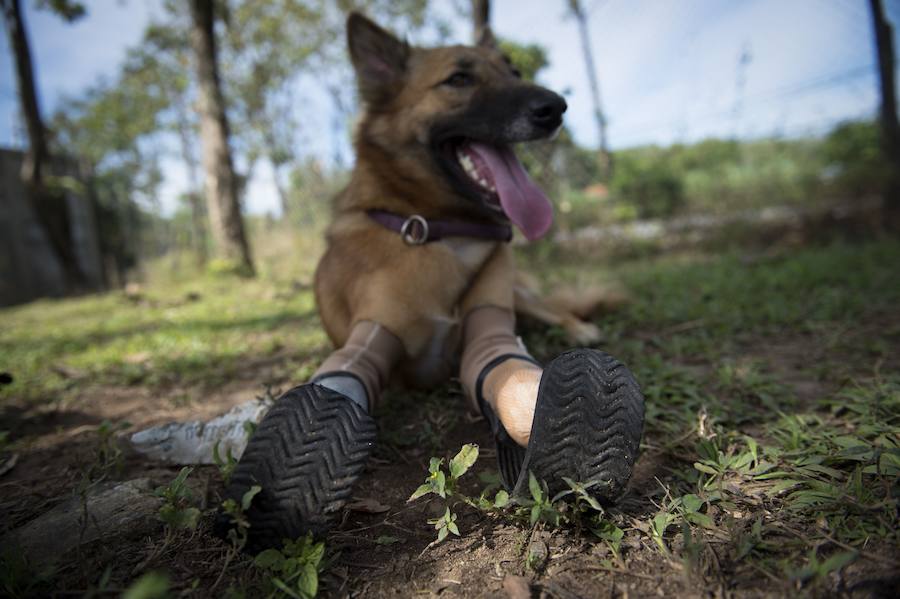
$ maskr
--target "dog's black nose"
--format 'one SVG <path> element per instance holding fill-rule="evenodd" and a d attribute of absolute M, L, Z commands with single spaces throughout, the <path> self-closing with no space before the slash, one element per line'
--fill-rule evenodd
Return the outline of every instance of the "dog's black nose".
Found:
<path fill-rule="evenodd" d="M 567 109 L 567 105 L 564 99 L 560 96 L 552 92 L 547 91 L 529 102 L 529 116 L 532 123 L 536 126 L 549 129 L 555 128 L 560 124 L 562 115 Z"/>

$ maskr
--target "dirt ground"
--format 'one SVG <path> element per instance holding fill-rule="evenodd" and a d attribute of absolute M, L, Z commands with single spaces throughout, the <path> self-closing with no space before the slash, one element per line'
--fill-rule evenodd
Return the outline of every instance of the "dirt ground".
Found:
<path fill-rule="evenodd" d="M 339 597 L 507 597 L 503 581 L 510 575 L 527 577 L 534 597 L 677 597 L 710 596 L 764 597 L 793 595 L 799 588 L 764 576 L 749 563 L 731 560 L 711 543 L 703 560 L 714 560 L 719 578 L 710 578 L 678 560 L 662 556 L 647 539 L 640 518 L 655 513 L 671 471 L 686 465 L 667 451 L 654 450 L 663 440 L 648 435 L 628 492 L 612 513 L 627 531 L 622 551 L 625 568 L 600 566 L 598 562 L 611 556 L 606 544 L 574 530 L 524 527 L 468 508 L 459 511 L 461 536 L 432 547 L 435 531 L 425 522 L 444 509 L 424 500 L 407 504 L 407 498 L 423 478 L 431 455 L 450 455 L 464 443 L 476 443 L 482 448 L 475 473 L 492 469 L 495 456 L 486 424 L 466 414 L 458 391 L 452 385 L 438 392 L 446 396 L 447 411 L 428 411 L 412 397 L 405 397 L 406 406 L 379 419 L 380 426 L 409 436 L 409 443 L 381 443 L 339 525 L 326 539 L 332 560 L 323 578 L 321 595 Z M 17 434 L 31 438 L 28 448 L 20 453 L 16 467 L 0 481 L 5 529 L 10 530 L 34 518 L 72 494 L 83 477 L 84 464 L 96 459 L 96 428 L 104 421 L 129 420 L 132 431 L 169 421 L 212 417 L 262 392 L 256 380 L 269 380 L 270 371 L 247 372 L 244 379 L 203 395 L 202 401 L 176 408 L 170 396 L 133 387 L 92 387 L 64 408 L 32 413 L 5 413 Z M 89 590 L 104 569 L 112 565 L 112 580 L 126 580 L 136 566 L 163 568 L 171 575 L 173 588 L 189 588 L 196 579 L 198 596 L 217 596 L 230 586 L 237 588 L 246 583 L 241 560 L 224 566 L 225 545 L 210 533 L 210 517 L 205 518 L 196 533 L 179 537 L 174 545 L 148 565 L 144 561 L 159 543 L 161 524 L 152 535 L 134 536 L 127 531 L 88 545 L 66 559 L 52 586 L 68 595 Z M 804 376 L 802 367 L 821 350 L 816 338 L 809 336 L 742 348 L 745 356 L 768 361 L 801 398 L 822 394 L 824 383 Z M 828 588 L 818 588 L 811 594 L 823 596 L 893 597 L 900 580 L 890 564 L 862 561 L 850 568 Z M 165 485 L 179 470 L 127 454 L 122 468 L 111 477 L 124 480 L 148 476 L 156 485 Z M 215 505 L 223 482 L 216 466 L 199 467 L 192 479 L 201 496 L 201 508 Z M 415 442 L 416 430 L 430 418 L 436 427 L 450 423 L 450 429 L 424 443 Z M 525 556 L 534 551 L 547 556 L 536 568 L 527 568 Z M 896 553 L 896 548 L 873 545 L 867 551 Z"/>
<path fill-rule="evenodd" d="M 745 436 L 780 435 L 771 426 L 784 411 L 819 410 L 809 430 L 828 424 L 852 432 L 859 425 L 830 421 L 821 401 L 855 387 L 860 378 L 881 380 L 900 371 L 900 318 L 898 312 L 880 304 L 845 323 L 749 331 L 724 343 L 718 336 L 704 337 L 704 322 L 679 315 L 680 323 L 610 332 L 611 353 L 621 347 L 647 393 L 648 423 L 641 456 L 626 495 L 603 516 L 624 532 L 618 555 L 601 539 L 586 530 L 520 522 L 506 514 L 456 505 L 460 534 L 434 546 L 435 530 L 426 520 L 441 516 L 445 504 L 436 500 L 406 501 L 427 475 L 430 457 L 451 457 L 466 443 L 478 443 L 481 455 L 462 486 L 473 497 L 485 486 L 478 476 L 496 471 L 494 451 L 486 423 L 467 414 L 456 382 L 427 394 L 391 390 L 377 413 L 379 444 L 340 522 L 326 538 L 326 556 L 318 595 L 328 597 L 549 597 L 561 599 L 623 597 L 763 597 L 798 596 L 871 598 L 900 596 L 900 546 L 896 541 L 896 477 L 865 480 L 886 486 L 886 492 L 865 505 L 857 498 L 841 495 L 849 517 L 858 507 L 881 533 L 860 541 L 834 533 L 835 512 L 823 512 L 818 521 L 789 510 L 784 494 L 762 493 L 755 477 L 728 475 L 706 488 L 711 498 L 703 509 L 713 525 L 701 528 L 675 523 L 655 539 L 652 527 L 655 515 L 673 510 L 675 496 L 697 489 L 697 449 L 715 415 Z M 2 427 L 14 435 L 15 465 L 0 475 L 0 534 L 19 528 L 86 489 L 146 477 L 154 487 L 167 485 L 180 469 L 151 461 L 103 440 L 173 420 L 207 419 L 255 397 L 289 388 L 293 364 L 310 356 L 278 348 L 270 358 L 249 363 L 223 384 L 174 383 L 149 385 L 95 383 L 78 371 L 66 370 L 74 389 L 62 403 L 7 402 L 2 405 Z M 224 481 L 217 466 L 196 467 L 188 481 L 202 515 L 198 528 L 169 534 L 153 516 L 139 528 L 118 530 L 63 555 L 52 571 L 36 564 L 15 566 L 8 558 L 0 572 L 0 596 L 118 596 L 146 571 L 165 572 L 170 596 L 267 596 L 274 590 L 248 556 L 236 555 L 210 531 Z M 540 359 L 548 359 L 565 346 L 563 341 L 544 330 L 528 330 L 525 338 Z M 853 555 L 849 565 L 823 567 L 820 561 L 845 549 Z M 702 395 L 712 384 L 723 406 L 683 399 Z M 817 574 L 788 574 L 804 563 L 822 566 Z M 877 442 L 900 443 L 896 427 Z M 781 447 L 805 444 L 781 439 Z M 753 532 L 762 520 L 767 528 Z"/>

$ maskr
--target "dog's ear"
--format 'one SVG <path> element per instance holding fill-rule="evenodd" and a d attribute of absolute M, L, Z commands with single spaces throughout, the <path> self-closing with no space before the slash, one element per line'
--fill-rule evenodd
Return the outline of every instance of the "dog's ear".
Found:
<path fill-rule="evenodd" d="M 350 14 L 347 23 L 348 44 L 350 56 L 356 73 L 360 94 L 367 103 L 378 104 L 387 101 L 399 90 L 402 85 L 411 48 L 406 42 L 400 40 L 361 14 L 355 12 Z"/>

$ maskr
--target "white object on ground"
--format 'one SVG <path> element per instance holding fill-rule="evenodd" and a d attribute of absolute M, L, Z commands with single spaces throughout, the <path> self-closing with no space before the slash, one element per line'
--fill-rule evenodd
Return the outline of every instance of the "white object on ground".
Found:
<path fill-rule="evenodd" d="M 198 464 L 214 464 L 213 451 L 217 441 L 220 458 L 225 459 L 230 448 L 232 456 L 236 459 L 240 457 L 246 446 L 249 437 L 245 422 L 258 423 L 274 402 L 265 400 L 254 400 L 237 405 L 226 413 L 206 422 L 196 421 L 174 422 L 145 429 L 131 435 L 130 444 L 137 452 L 153 459 L 179 465 Z"/>

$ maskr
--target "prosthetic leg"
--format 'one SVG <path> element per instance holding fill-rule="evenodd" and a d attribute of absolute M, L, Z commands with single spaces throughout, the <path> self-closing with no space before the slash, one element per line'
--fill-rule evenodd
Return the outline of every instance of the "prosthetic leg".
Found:
<path fill-rule="evenodd" d="M 243 495 L 255 485 L 262 487 L 245 514 L 252 525 L 248 533 L 247 548 L 252 551 L 279 546 L 283 538 L 296 538 L 308 532 L 320 534 L 326 531 L 352 492 L 352 486 L 361 474 L 375 443 L 375 423 L 369 413 L 388 381 L 393 367 L 404 353 L 402 344 L 390 331 L 375 322 L 362 321 L 355 324 L 346 343 L 327 358 L 309 383 L 296 387 L 280 397 L 259 424 L 233 473 L 224 495 L 240 504 Z M 220 512 L 216 525 L 220 534 L 225 535 L 234 524 L 226 514 Z"/>
<path fill-rule="evenodd" d="M 464 342 L 460 377 L 467 395 L 490 423 L 497 447 L 498 463 L 503 483 L 514 496 L 528 494 L 529 471 L 547 484 L 551 496 L 567 488 L 566 479 L 584 484 L 596 499 L 609 503 L 621 495 L 631 474 L 638 452 L 643 420 L 643 398 L 633 377 L 625 366 L 605 353 L 590 349 L 577 349 L 563 353 L 542 370 L 514 333 L 514 313 L 495 306 L 482 306 L 469 311 L 464 322 Z"/>

